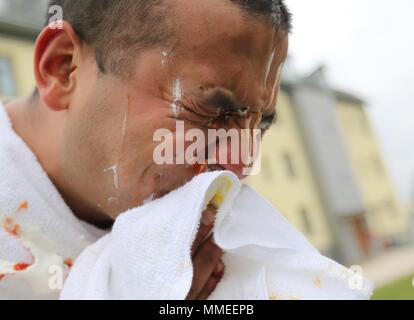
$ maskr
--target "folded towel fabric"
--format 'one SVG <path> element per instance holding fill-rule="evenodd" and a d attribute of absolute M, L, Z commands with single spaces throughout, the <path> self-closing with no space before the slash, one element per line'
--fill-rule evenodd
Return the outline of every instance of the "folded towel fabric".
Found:
<path fill-rule="evenodd" d="M 231 172 L 214 172 L 200 175 L 184 186 L 162 198 L 122 214 L 116 221 L 112 232 L 85 250 L 77 260 L 65 284 L 61 299 L 185 299 L 191 287 L 193 272 L 191 257 L 191 248 L 199 227 L 202 212 L 211 201 L 219 208 L 214 229 L 214 240 L 225 252 L 223 259 L 226 269 L 224 277 L 209 299 L 368 299 L 372 293 L 372 286 L 362 275 L 350 270 L 323 256 L 279 213 L 264 199 L 251 188 L 243 184 Z"/>

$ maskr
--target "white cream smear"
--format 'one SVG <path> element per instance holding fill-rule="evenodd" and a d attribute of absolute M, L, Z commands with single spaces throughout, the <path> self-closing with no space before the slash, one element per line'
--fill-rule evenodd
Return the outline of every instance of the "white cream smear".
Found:
<path fill-rule="evenodd" d="M 112 172 L 113 176 L 113 183 L 115 191 L 115 195 L 108 198 L 107 200 L 107 204 L 109 205 L 113 205 L 118 206 L 119 204 L 119 200 L 120 182 L 119 175 L 118 170 L 119 172 L 119 166 L 120 158 L 122 153 L 122 149 L 126 133 L 129 113 L 129 107 L 128 105 L 128 109 L 124 116 L 123 121 L 121 133 L 121 141 L 120 154 L 115 164 L 112 166 L 106 169 L 104 169 L 104 173 Z"/>
<path fill-rule="evenodd" d="M 182 99 L 183 95 L 182 87 L 181 84 L 181 80 L 178 78 L 177 78 L 174 83 L 173 94 L 174 100 L 172 104 L 171 105 L 171 109 L 173 114 L 176 118 L 179 116 L 180 112 L 180 107 L 177 105 L 180 100 Z"/>
<path fill-rule="evenodd" d="M 113 166 L 104 170 L 105 174 L 107 172 L 111 172 L 112 170 L 113 176 L 113 180 L 114 186 L 116 190 L 119 190 L 119 182 L 118 167 L 118 163 Z"/>
<path fill-rule="evenodd" d="M 268 61 L 265 75 L 264 84 L 266 86 L 268 82 L 268 79 L 270 74 L 271 68 L 273 64 L 276 52 L 276 50 L 273 50 L 271 55 Z"/>
<path fill-rule="evenodd" d="M 143 205 L 145 205 L 153 201 L 154 199 L 155 201 L 155 193 L 152 194 L 143 201 Z"/>
<path fill-rule="evenodd" d="M 171 64 L 171 52 L 169 51 L 162 51 L 162 55 L 163 57 L 161 63 L 164 66 Z"/>

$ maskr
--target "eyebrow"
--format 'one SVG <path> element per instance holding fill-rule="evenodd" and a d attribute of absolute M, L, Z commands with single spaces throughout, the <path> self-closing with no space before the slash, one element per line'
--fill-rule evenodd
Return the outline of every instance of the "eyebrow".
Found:
<path fill-rule="evenodd" d="M 215 87 L 217 88 L 210 89 L 205 93 L 201 99 L 202 104 L 215 107 L 224 109 L 226 111 L 233 111 L 242 110 L 247 108 L 247 106 L 242 104 L 237 100 L 232 92 L 228 90 L 221 87 Z"/>

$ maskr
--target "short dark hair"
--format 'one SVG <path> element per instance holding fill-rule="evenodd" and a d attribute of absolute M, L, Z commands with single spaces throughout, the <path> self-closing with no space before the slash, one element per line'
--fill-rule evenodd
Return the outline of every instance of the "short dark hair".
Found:
<path fill-rule="evenodd" d="M 108 72 L 120 75 L 125 74 L 128 69 L 128 57 L 141 50 L 157 46 L 167 45 L 173 36 L 173 28 L 168 19 L 168 11 L 164 5 L 164 0 L 52 0 L 49 5 L 59 5 L 63 11 L 63 19 L 71 24 L 80 39 L 89 45 L 94 49 L 99 70 L 103 73 Z M 276 26 L 284 31 L 290 31 L 290 14 L 283 0 L 229 0 L 238 5 L 246 12 L 253 15 L 271 15 Z M 49 23 L 49 14 L 46 22 Z"/>
<path fill-rule="evenodd" d="M 166 14 L 163 10 L 162 0 L 51 0 L 49 6 L 57 5 L 62 8 L 64 20 L 70 23 L 81 40 L 91 46 L 94 50 L 99 70 L 103 73 L 110 72 L 117 74 L 124 74 L 128 55 L 141 50 L 165 43 L 171 36 L 166 20 Z M 48 15 L 47 24 L 49 19 Z"/>
<path fill-rule="evenodd" d="M 260 16 L 265 15 L 270 16 L 273 23 L 276 28 L 281 32 L 290 33 L 292 26 L 291 22 L 292 16 L 288 8 L 283 0 L 230 0 L 234 3 L 239 5 L 246 12 L 252 15 L 258 15 Z"/>

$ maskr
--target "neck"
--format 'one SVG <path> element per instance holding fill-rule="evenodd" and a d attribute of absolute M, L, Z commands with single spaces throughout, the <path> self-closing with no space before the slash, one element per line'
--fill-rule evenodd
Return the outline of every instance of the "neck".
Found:
<path fill-rule="evenodd" d="M 59 138 L 62 130 L 58 126 L 62 123 L 56 120 L 57 115 L 53 117 L 43 105 L 35 98 L 28 97 L 9 102 L 6 106 L 6 109 L 12 122 L 14 131 L 18 134 L 34 153 L 42 166 L 49 176 L 53 176 L 53 173 L 57 171 L 57 150 Z"/>
<path fill-rule="evenodd" d="M 103 229 L 109 228 L 113 222 L 106 215 L 95 208 L 90 208 L 87 204 L 83 203 L 78 198 L 70 187 L 65 185 L 65 181 L 60 178 L 59 157 L 59 144 L 62 138 L 64 125 L 65 111 L 58 112 L 50 110 L 40 102 L 40 98 L 28 97 L 6 103 L 5 108 L 12 122 L 14 131 L 18 134 L 35 155 L 38 161 L 75 215 L 80 219 Z"/>

